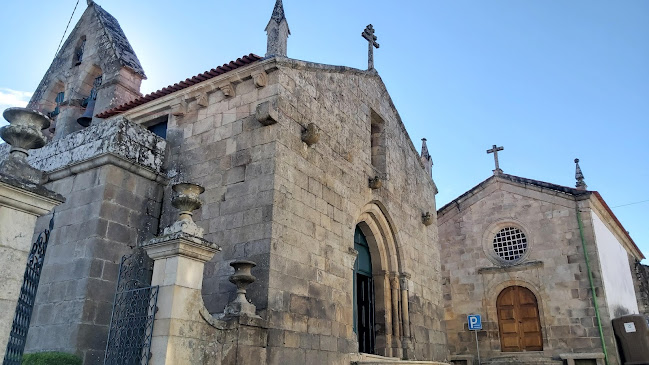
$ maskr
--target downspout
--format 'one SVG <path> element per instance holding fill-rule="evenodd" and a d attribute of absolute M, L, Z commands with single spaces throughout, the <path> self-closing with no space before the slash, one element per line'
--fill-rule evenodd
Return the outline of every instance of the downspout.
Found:
<path fill-rule="evenodd" d="M 580 209 L 577 200 L 576 202 L 576 210 L 577 218 L 580 234 L 582 246 L 585 258 L 586 265 L 595 311 L 599 333 L 605 361 L 606 365 L 609 365 L 609 360 L 606 346 L 604 336 L 598 303 L 596 295 L 595 285 L 594 285 L 592 273 L 590 267 L 589 260 L 584 233 L 583 226 Z"/>

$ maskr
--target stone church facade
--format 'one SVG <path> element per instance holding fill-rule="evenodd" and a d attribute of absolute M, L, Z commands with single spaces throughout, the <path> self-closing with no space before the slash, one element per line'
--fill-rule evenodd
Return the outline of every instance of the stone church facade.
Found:
<path fill-rule="evenodd" d="M 443 318 L 442 279 L 435 213 L 436 187 L 431 177 L 431 160 L 426 149 L 421 155 L 413 145 L 383 83 L 377 72 L 298 61 L 286 57 L 287 20 L 280 0 L 267 27 L 269 39 L 266 58 L 251 54 L 146 96 L 138 94 L 144 71 L 117 21 L 93 0 L 50 67 L 28 106 L 55 119 L 46 147 L 30 152 L 29 163 L 47 174 L 46 188 L 66 198 L 54 211 L 54 224 L 29 331 L 25 352 L 64 351 L 81 355 L 85 364 L 103 364 L 121 258 L 143 245 L 155 262 L 152 282 L 160 287 L 151 351 L 152 364 L 319 364 L 380 363 L 383 358 L 446 361 L 447 353 Z M 176 249 L 163 254 L 158 248 L 176 217 L 171 186 L 180 182 L 203 186 L 202 207 L 193 213 L 197 237 L 174 238 Z M 247 288 L 247 297 L 257 309 L 248 315 L 224 316 L 236 296 L 230 263 L 239 260 L 253 260 L 256 281 Z M 188 283 L 180 271 L 169 272 L 172 261 L 178 269 L 203 273 Z M 52 218 L 52 214 L 39 218 L 35 232 L 40 232 Z"/>
<path fill-rule="evenodd" d="M 624 315 L 639 313 L 635 267 L 644 257 L 597 191 L 586 190 L 584 185 L 573 188 L 515 176 L 496 171 L 494 175 L 439 210 L 438 218 L 443 264 L 446 331 L 450 355 L 458 363 L 477 358 L 476 337 L 467 327 L 467 314 L 482 314 L 483 330 L 478 332 L 480 355 L 494 363 L 509 361 L 513 358 L 530 363 L 560 363 L 561 359 L 579 359 L 602 362 L 604 358 L 604 345 L 608 351 L 608 364 L 620 364 L 611 320 Z M 592 302 L 595 291 L 597 303 Z"/>

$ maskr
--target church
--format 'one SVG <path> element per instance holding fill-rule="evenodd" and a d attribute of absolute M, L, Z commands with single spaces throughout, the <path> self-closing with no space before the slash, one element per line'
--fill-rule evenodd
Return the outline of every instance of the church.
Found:
<path fill-rule="evenodd" d="M 366 70 L 299 61 L 287 57 L 287 41 L 290 31 L 281 0 L 277 0 L 266 28 L 268 40 L 264 57 L 252 53 L 147 95 L 139 95 L 139 87 L 146 74 L 118 21 L 97 3 L 91 1 L 39 85 L 28 105 L 53 121 L 45 132 L 48 144 L 29 153 L 28 163 L 45 174 L 43 186 L 66 200 L 36 222 L 36 234 L 53 222 L 23 352 L 59 351 L 79 355 L 85 364 L 151 363 L 164 364 L 374 364 L 397 360 L 445 361 L 447 356 L 442 281 L 435 217 L 435 185 L 431 176 L 432 159 L 416 150 L 382 80 L 370 61 Z M 364 32 L 371 51 L 378 43 L 371 25 Z"/>
<path fill-rule="evenodd" d="M 497 167 L 493 176 L 437 211 L 431 157 L 424 139 L 420 151 L 415 147 L 373 63 L 373 50 L 380 45 L 371 24 L 362 33 L 369 50 L 367 70 L 302 61 L 288 58 L 289 27 L 282 0 L 276 0 L 266 31 L 268 48 L 263 56 L 250 53 L 144 96 L 139 91 L 146 72 L 117 20 L 97 2 L 87 0 L 87 8 L 56 56 L 26 108 L 10 108 L 3 114 L 10 124 L 0 130 L 6 144 L 0 146 L 0 247 L 9 253 L 0 258 L 0 277 L 8 288 L 0 299 L 0 344 L 6 364 L 19 364 L 22 355 L 51 351 L 72 354 L 86 364 L 197 364 L 214 365 L 257 364 L 471 364 L 479 361 L 475 340 L 466 328 L 467 314 L 482 314 L 485 328 L 476 335 L 484 360 L 515 353 L 515 363 L 557 363 L 564 354 L 566 361 L 601 361 L 602 345 L 609 349 L 607 363 L 618 365 L 611 319 L 645 311 L 648 272 L 634 264 L 644 257 L 600 196 L 584 186 L 569 188 L 505 174 Z M 528 312 L 522 329 L 506 325 Z"/>

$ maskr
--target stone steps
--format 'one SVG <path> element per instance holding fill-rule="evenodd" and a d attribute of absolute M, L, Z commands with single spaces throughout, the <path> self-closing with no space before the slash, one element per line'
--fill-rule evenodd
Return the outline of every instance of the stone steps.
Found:
<path fill-rule="evenodd" d="M 428 361 L 423 361 L 403 360 L 396 358 L 384 357 L 376 355 L 362 354 L 356 354 L 352 356 L 351 365 L 451 365 L 447 363 Z"/>
<path fill-rule="evenodd" d="M 539 357 L 519 356 L 509 356 L 505 357 L 492 358 L 488 360 L 482 361 L 482 365 L 562 365 L 564 361 L 560 360 L 555 360 L 548 358 Z"/>

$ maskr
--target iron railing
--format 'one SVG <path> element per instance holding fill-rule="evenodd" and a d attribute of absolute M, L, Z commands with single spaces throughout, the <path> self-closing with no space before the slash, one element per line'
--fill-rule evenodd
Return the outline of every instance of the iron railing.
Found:
<path fill-rule="evenodd" d="M 3 365 L 20 365 L 26 341 L 37 291 L 44 260 L 50 236 L 54 223 L 54 214 L 50 221 L 48 229 L 40 233 L 37 239 L 33 244 L 29 254 L 19 297 L 3 363 Z"/>
<path fill-rule="evenodd" d="M 117 286 L 113 307 L 104 363 L 106 365 L 147 365 L 150 358 L 150 351 L 153 329 L 154 317 L 157 310 L 158 286 L 150 286 L 153 262 L 142 248 L 138 248 L 134 254 L 124 256 L 121 261 Z"/>

